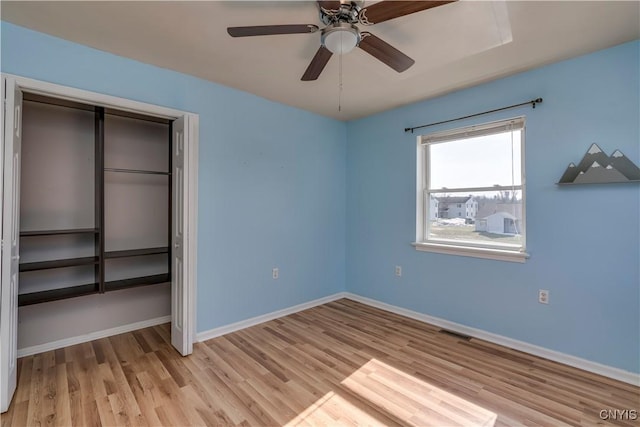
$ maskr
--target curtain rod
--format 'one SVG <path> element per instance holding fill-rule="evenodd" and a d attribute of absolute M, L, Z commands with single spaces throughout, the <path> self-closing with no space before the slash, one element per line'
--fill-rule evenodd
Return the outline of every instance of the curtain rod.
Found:
<path fill-rule="evenodd" d="M 543 102 L 543 98 L 538 98 L 529 101 L 500 108 L 482 112 L 474 114 L 456 118 L 413 127 L 405 128 L 404 131 L 413 133 L 417 129 L 428 127 L 432 126 L 461 120 L 496 112 L 514 108 L 526 105 L 531 105 L 534 110 L 537 104 Z"/>

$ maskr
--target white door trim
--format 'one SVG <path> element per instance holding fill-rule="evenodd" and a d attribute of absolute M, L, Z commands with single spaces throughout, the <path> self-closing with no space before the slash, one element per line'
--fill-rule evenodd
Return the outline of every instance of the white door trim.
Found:
<path fill-rule="evenodd" d="M 176 119 L 183 116 L 197 116 L 197 114 L 156 105 L 80 89 L 37 80 L 10 74 L 2 73 L 2 78 L 13 79 L 21 90 L 31 93 L 54 97 L 56 98 L 115 109 L 130 112 L 155 116 L 168 119 Z"/>
<path fill-rule="evenodd" d="M 13 80 L 18 88 L 25 92 L 37 94 L 131 112 L 159 117 L 173 120 L 184 117 L 185 123 L 189 126 L 188 139 L 185 139 L 185 177 L 184 202 L 187 214 L 185 218 L 185 228 L 184 297 L 188 304 L 190 321 L 185 324 L 188 329 L 188 335 L 190 339 L 190 348 L 195 339 L 195 332 L 196 312 L 195 297 L 197 285 L 197 219 L 198 197 L 198 170 L 199 118 L 198 114 L 131 100 L 51 83 L 9 74 L 2 73 L 2 79 Z M 7 363 L 3 359 L 0 363 Z"/>

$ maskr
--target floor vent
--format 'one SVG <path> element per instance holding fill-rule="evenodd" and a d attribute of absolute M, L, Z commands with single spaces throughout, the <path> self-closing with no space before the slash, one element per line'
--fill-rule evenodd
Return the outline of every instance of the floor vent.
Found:
<path fill-rule="evenodd" d="M 442 329 L 441 329 L 437 332 L 444 334 L 460 339 L 467 341 L 468 341 L 473 337 L 459 333 L 453 331 Z"/>

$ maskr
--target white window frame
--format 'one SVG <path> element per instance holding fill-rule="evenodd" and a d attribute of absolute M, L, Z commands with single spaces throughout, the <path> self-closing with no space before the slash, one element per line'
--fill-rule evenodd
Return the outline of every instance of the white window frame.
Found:
<path fill-rule="evenodd" d="M 525 262 L 529 255 L 526 251 L 526 217 L 525 152 L 525 116 L 520 116 L 513 118 L 423 135 L 417 136 L 416 199 L 416 241 L 412 243 L 416 250 L 430 252 L 514 262 Z M 493 134 L 514 129 L 522 129 L 521 142 L 521 184 L 516 186 L 459 188 L 446 190 L 447 192 L 465 194 L 476 191 L 486 191 L 517 190 L 522 192 L 522 229 L 525 231 L 522 236 L 522 246 L 518 248 L 488 243 L 472 242 L 464 242 L 441 239 L 429 239 L 429 198 L 432 193 L 442 192 L 437 189 L 429 189 L 429 145 L 461 139 Z"/>

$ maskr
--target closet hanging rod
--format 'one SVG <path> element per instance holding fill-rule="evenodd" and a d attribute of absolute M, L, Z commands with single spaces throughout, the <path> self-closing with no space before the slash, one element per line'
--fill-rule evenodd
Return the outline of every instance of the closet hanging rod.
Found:
<path fill-rule="evenodd" d="M 143 170 L 131 169 L 109 168 L 104 168 L 104 171 L 112 172 L 131 173 L 143 174 L 162 175 L 171 175 L 171 173 L 169 172 L 155 171 Z"/>

